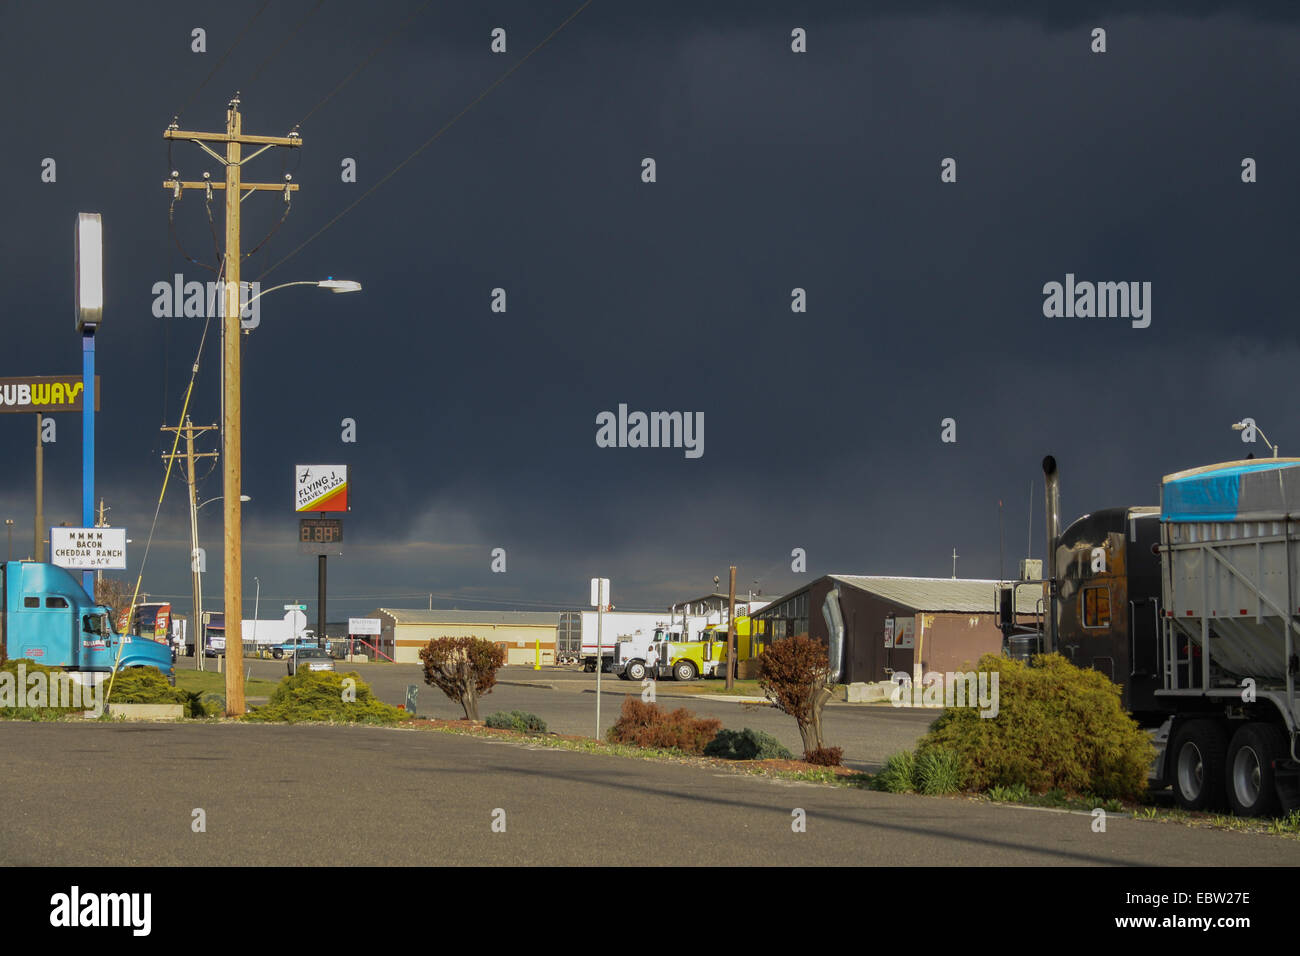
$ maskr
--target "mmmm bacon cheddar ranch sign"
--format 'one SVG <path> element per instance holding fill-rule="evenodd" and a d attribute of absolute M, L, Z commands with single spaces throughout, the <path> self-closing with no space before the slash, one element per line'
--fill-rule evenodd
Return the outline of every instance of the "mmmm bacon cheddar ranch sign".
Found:
<path fill-rule="evenodd" d="M 295 512 L 345 512 L 349 510 L 348 499 L 348 465 L 296 465 L 295 470 Z"/>
<path fill-rule="evenodd" d="M 82 410 L 83 386 L 82 376 L 77 375 L 62 376 L 32 376 L 0 378 L 0 413 L 32 413 L 77 412 Z M 95 410 L 99 411 L 100 399 L 100 378 L 95 376 Z"/>

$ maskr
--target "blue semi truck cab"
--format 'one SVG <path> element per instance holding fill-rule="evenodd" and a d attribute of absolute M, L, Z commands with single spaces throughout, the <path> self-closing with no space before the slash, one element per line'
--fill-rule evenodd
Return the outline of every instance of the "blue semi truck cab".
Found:
<path fill-rule="evenodd" d="M 85 672 L 111 672 L 116 662 L 120 670 L 132 667 L 156 667 L 174 684 L 175 677 L 170 647 L 151 639 L 114 633 L 111 609 L 94 603 L 72 573 L 53 565 L 29 561 L 0 562 L 0 639 L 9 658 L 31 660 L 43 665 Z"/>

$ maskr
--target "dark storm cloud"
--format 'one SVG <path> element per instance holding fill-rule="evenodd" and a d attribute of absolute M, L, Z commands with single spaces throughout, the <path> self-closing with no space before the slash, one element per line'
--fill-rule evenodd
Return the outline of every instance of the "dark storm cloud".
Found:
<path fill-rule="evenodd" d="M 267 283 L 335 275 L 365 282 L 357 297 L 288 289 L 263 299 L 260 327 L 244 340 L 246 573 L 262 578 L 265 594 L 312 594 L 313 563 L 294 549 L 289 483 L 294 462 L 346 460 L 356 467 L 348 550 L 331 578 L 340 595 L 428 592 L 543 604 L 582 603 L 590 574 L 612 576 L 622 605 L 659 605 L 705 588 L 732 562 L 771 593 L 792 585 L 790 549 L 807 548 L 810 569 L 947 576 L 956 546 L 962 575 L 998 573 L 997 499 L 1004 499 L 1008 568 L 1025 549 L 1031 482 L 1037 479 L 1034 549 L 1041 554 L 1041 456 L 1061 459 L 1065 513 L 1153 500 L 1160 474 L 1240 453 L 1228 423 L 1253 414 L 1286 452 L 1300 438 L 1286 412 L 1297 347 L 1289 300 L 1297 211 L 1287 163 L 1297 147 L 1289 103 L 1297 45 L 1294 4 L 741 4 L 662 4 L 643 10 L 599 1 L 388 183 L 268 276 Z M 257 7 L 248 2 L 227 10 L 159 4 L 129 27 L 103 6 L 8 6 L 3 38 L 18 143 L 0 157 L 14 229 L 0 232 L 6 284 L 4 374 L 74 372 L 69 237 L 76 210 L 101 210 L 109 233 L 109 314 L 99 348 L 105 400 L 100 436 L 100 488 L 137 540 L 150 525 L 161 479 L 162 423 L 176 420 L 199 338 L 199 320 L 153 318 L 150 286 L 187 267 L 168 234 L 164 176 L 221 172 L 191 144 L 167 149 L 160 135 Z M 570 4 L 432 5 L 304 123 L 302 155 L 259 159 L 246 175 L 274 181 L 290 170 L 302 186 L 286 224 L 245 267 L 246 279 L 264 274 L 432 135 L 572 10 Z M 312 4 L 276 3 L 182 115 L 185 128 L 217 129 L 232 89 L 242 89 L 246 130 L 280 135 L 310 111 L 419 4 L 347 5 L 326 2 L 252 83 L 247 82 Z M 705 412 L 705 455 L 595 447 L 595 415 L 623 401 L 632 409 Z M 1153 282 L 1153 324 L 1043 318 L 1041 287 L 1065 277 Z M 158 591 L 186 592 L 183 486 L 170 487 L 148 573 Z M 52 514 L 78 517 L 78 422 L 65 416 L 49 456 Z M 0 507 L 30 513 L 30 422 L 2 417 L 0 440 L 13 470 Z M 191 193 L 176 208 L 180 245 L 210 263 L 215 256 L 201 197 Z M 208 343 L 190 414 L 203 425 L 218 418 L 216 341 Z M 270 194 L 245 204 L 249 244 L 272 228 L 282 203 Z M 216 572 L 219 504 L 202 518 Z M 510 56 L 489 55 L 487 32 L 508 27 Z M 809 29 L 809 54 L 788 52 L 793 25 Z M 58 184 L 38 183 L 41 157 L 58 158 Z M 1260 183 L 1239 182 L 1242 156 L 1259 159 Z M 209 29 L 207 56 L 188 52 L 193 26 Z M 1088 52 L 1092 26 L 1108 28 L 1109 53 Z M 958 159 L 958 184 L 938 183 L 942 157 Z M 958 444 L 939 443 L 940 419 L 957 418 Z M 490 574 L 491 548 L 507 548 L 508 574 Z M 358 445 L 339 443 L 342 418 L 357 419 Z M 656 157 L 659 182 L 639 182 L 642 157 Z M 507 289 L 509 312 L 488 311 L 492 288 Z M 794 286 L 808 290 L 808 314 L 789 311 Z M 342 158 L 357 159 L 359 183 L 340 182 Z M 199 493 L 221 495 L 218 472 Z"/>

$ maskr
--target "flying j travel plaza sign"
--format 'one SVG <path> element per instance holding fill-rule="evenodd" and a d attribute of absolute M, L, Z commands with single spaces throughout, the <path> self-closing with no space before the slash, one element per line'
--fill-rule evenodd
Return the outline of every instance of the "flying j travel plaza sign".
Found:
<path fill-rule="evenodd" d="M 295 512 L 348 512 L 348 465 L 296 465 L 295 470 Z"/>

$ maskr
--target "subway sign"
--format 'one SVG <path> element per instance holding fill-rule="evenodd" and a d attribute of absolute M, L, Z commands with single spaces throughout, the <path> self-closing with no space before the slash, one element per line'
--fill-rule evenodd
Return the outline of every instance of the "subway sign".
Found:
<path fill-rule="evenodd" d="M 61 376 L 32 376 L 0 378 L 0 413 L 33 413 L 78 412 L 83 410 L 83 381 L 80 375 Z M 95 412 L 100 410 L 100 376 L 95 376 Z"/>

